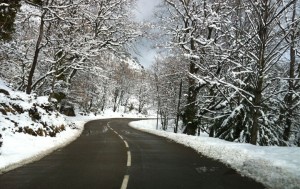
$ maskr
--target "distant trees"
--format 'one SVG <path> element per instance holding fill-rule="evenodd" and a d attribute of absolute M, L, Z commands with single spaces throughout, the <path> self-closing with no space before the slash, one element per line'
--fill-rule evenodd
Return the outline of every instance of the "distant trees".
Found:
<path fill-rule="evenodd" d="M 134 59 L 128 53 L 128 49 L 132 41 L 137 37 L 141 35 L 139 31 L 139 26 L 131 20 L 130 8 L 133 4 L 134 0 L 127 0 L 97 1 L 93 0 L 83 1 L 64 1 L 58 0 L 50 1 L 28 0 L 22 2 L 22 7 L 20 12 L 16 16 L 16 33 L 12 41 L 1 44 L 0 61 L 5 65 L 0 68 L 1 77 L 5 78 L 18 89 L 26 91 L 28 94 L 34 92 L 40 95 L 49 95 L 49 101 L 55 101 L 61 106 L 67 102 L 76 102 L 86 111 L 98 111 L 97 108 L 103 109 L 110 106 L 112 101 L 111 97 L 111 93 L 113 86 L 120 76 L 122 81 L 122 89 L 118 95 L 117 106 L 126 104 L 130 95 L 135 94 L 135 89 L 131 88 L 134 82 L 126 81 L 132 79 L 127 73 L 123 73 L 126 60 Z M 144 103 L 140 103 L 140 108 L 136 107 L 142 111 Z M 121 69 L 117 71 L 112 71 L 112 68 Z M 131 67 L 128 72 L 133 72 Z M 141 102 L 144 97 L 140 96 Z M 130 84 L 127 87 L 124 83 Z"/>
<path fill-rule="evenodd" d="M 174 55 L 166 58 L 161 57 L 157 57 L 156 61 L 153 66 L 153 81 L 152 83 L 156 85 L 151 93 L 159 93 L 156 95 L 154 95 L 158 104 L 157 112 L 160 116 L 160 120 L 162 127 L 165 131 L 167 128 L 169 119 L 177 118 L 177 114 L 182 114 L 181 110 L 185 107 L 181 107 L 178 113 L 178 104 L 179 90 L 181 79 L 185 79 L 186 73 L 185 74 L 186 65 L 179 63 L 183 60 L 179 57 Z"/>
<path fill-rule="evenodd" d="M 135 82 L 134 82 L 137 73 L 135 70 L 130 69 L 128 64 L 123 64 L 121 63 L 118 65 L 113 66 L 114 70 L 111 70 L 114 72 L 113 76 L 113 80 L 114 82 L 112 83 L 113 87 L 113 111 L 116 112 L 119 108 L 122 105 L 126 107 L 128 105 L 128 101 L 131 96 L 132 90 L 134 87 Z M 135 94 L 139 95 L 138 93 Z"/>

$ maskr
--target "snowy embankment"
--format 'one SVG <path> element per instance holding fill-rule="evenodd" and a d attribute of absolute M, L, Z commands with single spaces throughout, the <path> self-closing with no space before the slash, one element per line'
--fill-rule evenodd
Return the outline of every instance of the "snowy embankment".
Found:
<path fill-rule="evenodd" d="M 48 137 L 40 136 L 34 136 L 23 133 L 9 133 L 3 134 L 3 144 L 1 148 L 0 161 L 0 174 L 11 170 L 26 164 L 40 159 L 54 151 L 65 146 L 70 143 L 78 137 L 82 133 L 84 123 L 85 123 L 84 119 L 78 119 L 81 121 L 77 121 L 73 118 L 72 120 L 66 121 L 75 124 L 74 128 L 66 127 L 66 129 L 58 134 L 54 137 L 46 136 Z"/>
<path fill-rule="evenodd" d="M 47 137 L 38 136 L 34 136 L 22 133 L 17 133 L 3 134 L 3 144 L 0 150 L 0 175 L 6 172 L 22 166 L 29 163 L 36 161 L 57 150 L 69 144 L 78 138 L 81 134 L 84 128 L 84 124 L 92 120 L 101 119 L 130 117 L 131 118 L 138 118 L 142 115 L 132 114 L 124 114 L 107 111 L 104 114 L 96 116 L 93 115 L 87 116 L 65 117 L 65 122 L 72 126 L 72 128 L 66 126 L 66 130 L 59 133 L 54 137 L 47 136 Z"/>
<path fill-rule="evenodd" d="M 78 137 L 83 129 L 84 119 L 66 118 L 53 109 L 51 104 L 49 104 L 47 97 L 38 97 L 35 95 L 28 95 L 23 92 L 11 90 L 4 81 L 0 80 L 0 174 L 41 158 L 55 150 L 66 145 Z"/>
<path fill-rule="evenodd" d="M 123 117 L 123 114 L 107 111 L 101 115 L 97 116 L 92 115 L 86 116 L 67 117 L 62 115 L 53 109 L 49 103 L 47 97 L 38 97 L 34 95 L 28 95 L 22 92 L 11 90 L 0 78 L 0 174 L 16 168 L 28 163 L 38 160 L 52 152 L 67 145 L 80 136 L 86 122 L 90 120 L 117 117 Z M 128 117 L 141 117 L 135 113 L 131 115 L 127 114 Z"/>
<path fill-rule="evenodd" d="M 160 130 L 156 130 L 156 120 L 143 120 L 143 121 L 130 122 L 130 126 L 137 129 L 167 138 L 191 148 L 202 154 L 222 162 L 235 169 L 242 174 L 250 177 L 262 183 L 268 188 L 283 189 L 283 188 L 290 189 L 300 189 L 300 148 L 296 147 L 271 147 L 255 146 L 253 145 L 229 142 L 215 138 L 211 138 L 204 134 L 199 137 L 197 136 L 189 136 L 182 134 L 177 134 Z"/>
<path fill-rule="evenodd" d="M 65 122 L 72 126 L 72 128 L 68 127 L 63 131 L 59 133 L 54 137 L 46 136 L 48 137 L 38 136 L 34 136 L 22 133 L 17 133 L 3 134 L 3 144 L 0 150 L 0 175 L 6 172 L 22 166 L 29 163 L 36 161 L 57 150 L 69 144 L 78 138 L 81 134 L 84 128 L 84 124 L 89 121 L 98 119 L 119 118 L 128 117 L 132 118 L 136 118 L 141 117 L 141 115 L 133 114 L 128 114 L 114 113 L 107 110 L 104 114 L 97 116 L 92 115 L 88 116 L 65 117 Z"/>

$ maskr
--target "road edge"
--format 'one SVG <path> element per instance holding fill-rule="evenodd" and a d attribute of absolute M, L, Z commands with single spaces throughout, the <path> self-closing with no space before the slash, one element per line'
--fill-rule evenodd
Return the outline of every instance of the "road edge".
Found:
<path fill-rule="evenodd" d="M 75 141 L 76 139 L 80 137 L 84 129 L 84 125 L 93 120 L 88 120 L 79 123 L 75 123 L 77 131 L 73 136 L 67 139 L 66 140 L 66 141 L 56 146 L 54 146 L 46 150 L 42 151 L 38 154 L 21 160 L 19 161 L 6 166 L 0 169 L 0 175 L 1 175 L 8 172 L 23 166 L 27 164 L 32 163 L 41 159 L 52 153 L 57 150 L 63 148 L 68 145 Z"/>
<path fill-rule="evenodd" d="M 240 174 L 243 176 L 250 178 L 260 183 L 266 187 L 267 188 L 271 188 L 275 186 L 271 186 L 270 183 L 258 178 L 252 174 L 247 171 L 239 169 L 240 168 L 235 167 L 228 163 L 222 161 L 222 159 L 217 159 L 215 158 L 202 153 L 192 146 L 189 146 L 184 143 L 182 143 L 179 141 L 174 140 L 173 138 L 169 137 L 162 132 L 158 132 L 157 130 L 154 130 L 142 128 L 137 127 L 133 125 L 135 121 L 132 121 L 128 123 L 128 126 L 134 129 L 150 134 L 165 138 L 166 139 L 170 140 L 176 143 L 184 146 L 193 150 L 202 155 L 212 159 L 218 161 L 235 170 Z"/>

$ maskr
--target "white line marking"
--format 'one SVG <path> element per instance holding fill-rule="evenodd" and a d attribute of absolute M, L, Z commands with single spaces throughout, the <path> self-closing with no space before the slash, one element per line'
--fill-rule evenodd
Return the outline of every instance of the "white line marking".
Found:
<path fill-rule="evenodd" d="M 125 144 L 126 147 L 129 148 L 129 146 L 127 142 L 128 141 L 123 140 Z"/>
<path fill-rule="evenodd" d="M 126 189 L 128 184 L 129 179 L 129 175 L 125 175 L 121 186 L 121 189 Z"/>
<path fill-rule="evenodd" d="M 121 186 L 121 189 L 127 189 L 127 187 L 129 180 L 129 175 L 125 175 Z M 128 141 L 125 141 L 123 137 L 119 134 L 114 129 L 110 127 L 109 122 L 107 123 L 107 127 L 111 130 L 116 134 L 124 141 L 126 148 L 129 148 L 129 146 L 127 142 Z M 127 167 L 130 167 L 131 165 L 131 152 L 129 151 L 127 151 Z"/>
<path fill-rule="evenodd" d="M 127 167 L 130 167 L 131 165 L 131 154 L 129 150 L 127 153 L 128 157 L 127 158 Z"/>

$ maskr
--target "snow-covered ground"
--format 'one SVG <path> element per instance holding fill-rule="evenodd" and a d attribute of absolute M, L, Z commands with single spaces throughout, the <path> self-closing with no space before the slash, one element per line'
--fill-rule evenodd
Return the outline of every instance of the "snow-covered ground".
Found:
<path fill-rule="evenodd" d="M 277 147 L 255 146 L 253 145 L 229 142 L 215 138 L 211 138 L 203 133 L 199 136 L 189 136 L 182 134 L 177 134 L 160 130 L 156 130 L 156 120 L 143 120 L 143 121 L 130 122 L 130 126 L 137 129 L 168 138 L 176 142 L 192 148 L 198 152 L 229 165 L 242 174 L 250 177 L 262 183 L 268 188 L 283 189 L 283 188 L 290 189 L 300 189 L 300 148 L 296 147 Z"/>
<path fill-rule="evenodd" d="M 3 139 L 3 145 L 1 149 L 0 162 L 0 174 L 21 166 L 27 163 L 40 159 L 46 155 L 68 144 L 77 138 L 80 134 L 83 128 L 85 122 L 79 119 L 81 121 L 71 120 L 76 123 L 76 129 L 72 129 L 66 126 L 66 130 L 62 132 L 57 134 L 56 137 L 52 137 L 48 136 L 47 137 L 39 136 L 33 136 L 28 134 L 20 133 L 10 133 L 4 134 Z"/>
<path fill-rule="evenodd" d="M 74 128 L 66 127 L 66 130 L 59 133 L 54 137 L 46 136 L 48 137 L 36 136 L 32 136 L 27 134 L 21 133 L 16 133 L 8 135 L 3 135 L 4 140 L 3 145 L 1 149 L 0 162 L 0 174 L 16 168 L 28 163 L 39 160 L 40 159 L 54 151 L 67 145 L 79 137 L 83 130 L 85 123 L 91 120 L 99 119 L 114 118 L 120 118 L 125 117 L 136 118 L 143 117 L 142 115 L 132 114 L 126 114 L 116 113 L 109 110 L 104 113 L 100 115 L 96 116 L 92 115 L 86 116 L 66 117 L 66 122 L 71 125 L 75 125 L 72 127 Z"/>
<path fill-rule="evenodd" d="M 130 117 L 135 118 L 144 116 L 135 113 L 127 114 L 115 113 L 109 110 L 97 116 L 91 115 L 87 116 L 65 117 L 56 112 L 47 111 L 47 97 L 36 97 L 33 95 L 27 95 L 24 93 L 11 90 L 4 82 L 0 80 L 0 110 L 0 174 L 33 161 L 37 160 L 54 151 L 65 146 L 76 139 L 81 134 L 84 124 L 90 120 L 109 118 L 126 117 Z M 300 148 L 296 147 L 267 147 L 255 146 L 248 144 L 235 143 L 209 137 L 202 133 L 200 137 L 195 136 L 191 136 L 156 130 L 156 120 L 143 120 L 145 121 L 132 122 L 131 126 L 138 129 L 168 138 L 192 148 L 201 153 L 225 163 L 229 165 L 244 175 L 251 177 L 271 188 L 282 188 L 293 189 L 300 188 Z M 63 125 L 64 129 L 58 131 L 55 137 L 50 137 L 52 131 Z M 28 112 L 35 106 L 33 113 L 38 113 L 38 120 L 34 120 L 32 115 Z M 32 130 L 37 136 L 28 134 Z"/>
<path fill-rule="evenodd" d="M 27 163 L 38 160 L 50 153 L 65 146 L 79 137 L 83 129 L 85 122 L 96 119 L 124 117 L 141 117 L 143 116 L 135 113 L 127 114 L 115 113 L 110 110 L 108 110 L 97 116 L 92 115 L 86 116 L 67 117 L 62 115 L 57 112 L 48 109 L 48 101 L 47 97 L 37 97 L 34 95 L 28 95 L 19 91 L 14 91 L 8 87 L 6 83 L 0 79 L 0 160 L 0 174 L 21 166 Z"/>

